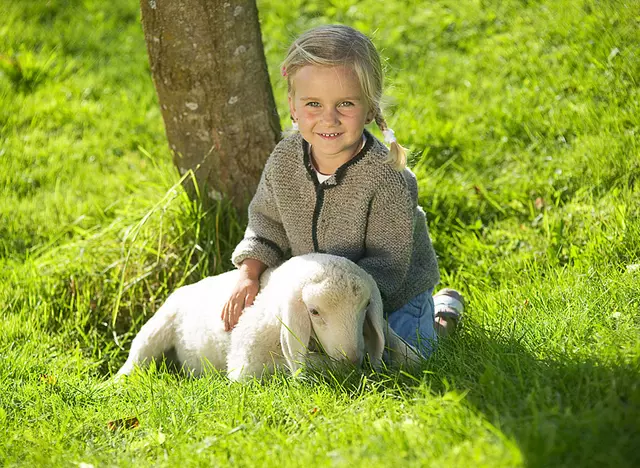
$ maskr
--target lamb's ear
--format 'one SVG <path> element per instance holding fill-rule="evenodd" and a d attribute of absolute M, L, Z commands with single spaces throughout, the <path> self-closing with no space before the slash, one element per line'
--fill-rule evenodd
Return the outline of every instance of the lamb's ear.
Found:
<path fill-rule="evenodd" d="M 373 283 L 369 304 L 367 308 L 363 329 L 365 348 L 373 367 L 377 367 L 381 364 L 385 343 L 385 326 L 388 326 L 383 317 L 383 305 L 380 293 L 377 286 Z"/>
<path fill-rule="evenodd" d="M 298 292 L 295 296 L 290 298 L 284 304 L 281 310 L 281 319 L 282 323 L 281 327 L 280 336 L 281 347 L 288 366 L 292 373 L 299 369 L 304 362 L 305 355 L 307 351 L 311 334 L 311 324 L 308 311 Z"/>
<path fill-rule="evenodd" d="M 391 327 L 386 324 L 385 333 L 386 331 L 387 347 L 392 365 L 398 367 L 407 365 L 410 366 L 420 363 L 423 359 L 414 348 L 403 340 L 400 336 L 395 333 Z"/>

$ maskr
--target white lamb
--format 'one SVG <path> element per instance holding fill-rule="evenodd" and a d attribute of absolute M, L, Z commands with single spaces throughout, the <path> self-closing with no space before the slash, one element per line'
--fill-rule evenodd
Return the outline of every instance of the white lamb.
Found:
<path fill-rule="evenodd" d="M 197 375 L 202 373 L 207 362 L 217 369 L 226 370 L 230 379 L 235 380 L 256 377 L 285 366 L 293 373 L 303 365 L 310 349 L 317 345 L 331 358 L 360 365 L 366 352 L 373 366 L 378 366 L 381 362 L 386 343 L 390 360 L 395 363 L 419 362 L 418 354 L 390 329 L 383 317 L 383 309 L 380 294 L 373 278 L 352 262 L 344 258 L 325 254 L 310 254 L 291 258 L 277 268 L 268 270 L 262 275 L 260 292 L 253 305 L 245 310 L 232 332 L 225 332 L 220 312 L 237 280 L 238 271 L 231 271 L 176 290 L 134 338 L 128 359 L 115 377 L 130 374 L 136 365 L 142 365 L 174 348 L 179 364 Z"/>

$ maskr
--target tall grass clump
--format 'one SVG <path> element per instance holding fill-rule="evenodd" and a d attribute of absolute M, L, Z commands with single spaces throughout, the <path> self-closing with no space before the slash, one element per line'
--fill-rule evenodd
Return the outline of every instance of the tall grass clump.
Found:
<path fill-rule="evenodd" d="M 7 302 L 17 308 L 21 298 L 37 298 L 37 302 L 23 303 L 21 312 L 37 317 L 39 323 L 49 332 L 60 332 L 70 326 L 79 339 L 100 353 L 116 345 L 104 358 L 109 370 L 121 360 L 116 355 L 123 352 L 122 339 L 129 340 L 131 329 L 137 329 L 148 316 L 154 313 L 170 293 L 179 286 L 193 282 L 205 276 L 220 273 L 229 269 L 231 252 L 242 235 L 241 219 L 229 203 L 221 202 L 204 209 L 200 198 L 191 199 L 183 189 L 184 179 L 195 176 L 188 172 L 155 201 L 110 208 L 109 221 L 88 230 L 72 224 L 73 240 L 56 246 L 46 245 L 32 251 L 33 260 L 27 263 L 21 275 L 14 275 L 16 288 L 5 293 Z"/>

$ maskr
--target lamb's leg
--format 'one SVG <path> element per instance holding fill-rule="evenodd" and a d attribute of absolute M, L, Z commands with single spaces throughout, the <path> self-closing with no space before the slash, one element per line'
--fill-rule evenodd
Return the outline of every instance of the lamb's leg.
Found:
<path fill-rule="evenodd" d="M 177 312 L 177 308 L 170 297 L 154 316 L 145 323 L 132 342 L 128 358 L 125 363 L 115 376 L 116 380 L 125 375 L 129 375 L 133 370 L 135 366 L 142 366 L 146 364 L 153 358 L 157 358 L 174 345 L 174 323 Z"/>

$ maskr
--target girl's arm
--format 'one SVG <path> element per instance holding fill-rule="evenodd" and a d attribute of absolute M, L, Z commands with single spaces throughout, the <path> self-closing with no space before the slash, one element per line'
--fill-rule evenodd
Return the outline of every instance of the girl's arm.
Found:
<path fill-rule="evenodd" d="M 270 182 L 269 176 L 272 166 L 273 154 L 267 162 L 264 169 L 257 190 L 248 208 L 248 223 L 243 240 L 238 245 L 232 255 L 232 262 L 239 268 L 246 258 L 258 260 L 268 267 L 273 267 L 285 260 L 289 247 L 289 242 L 283 226 L 274 194 Z"/>
<path fill-rule="evenodd" d="M 276 266 L 284 260 L 289 248 L 289 243 L 280 216 L 271 185 L 269 181 L 269 176 L 272 165 L 273 154 L 267 162 L 263 171 L 258 187 L 249 207 L 248 214 L 248 223 L 243 240 L 238 245 L 232 255 L 232 261 L 240 269 L 240 277 L 232 292 L 231 296 L 223 308 L 221 317 L 225 324 L 225 328 L 228 332 L 236 325 L 244 309 L 252 304 L 259 290 L 260 277 L 266 268 Z"/>
<path fill-rule="evenodd" d="M 404 284 L 409 268 L 413 252 L 413 244 L 414 216 L 415 206 L 413 194 L 402 174 L 396 173 L 396 177 L 388 183 L 381 185 L 371 202 L 365 239 L 365 254 L 357 263 L 374 278 L 380 290 L 383 299 L 391 297 Z"/>

